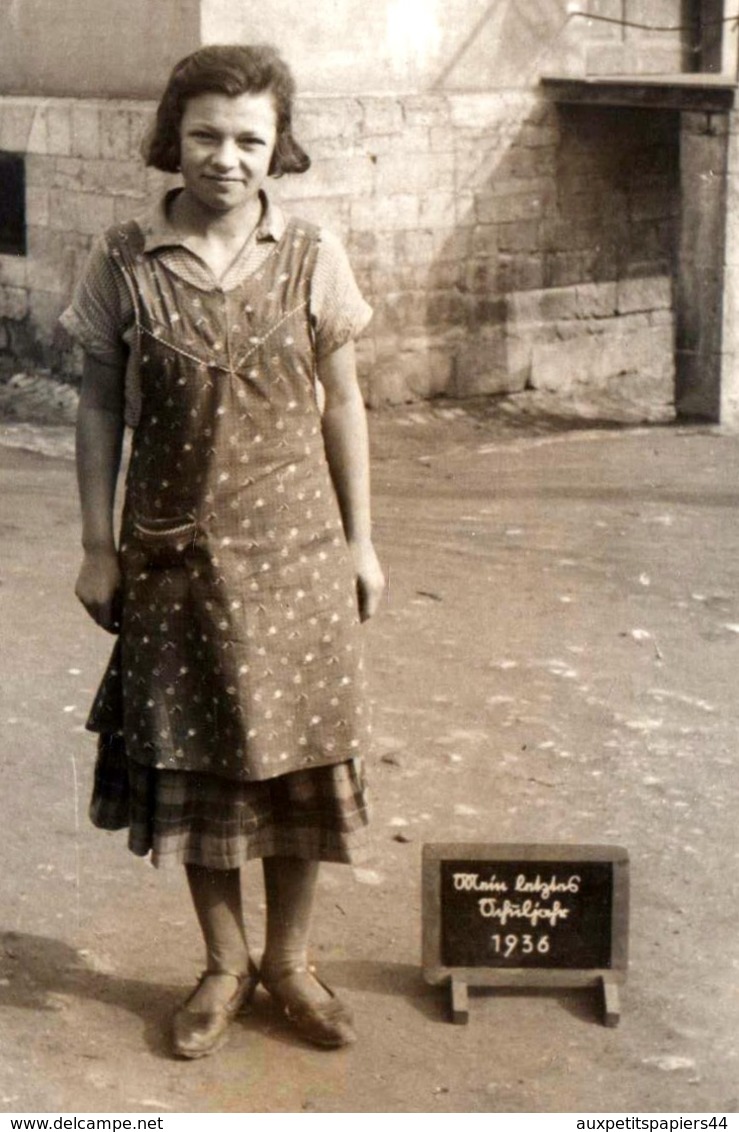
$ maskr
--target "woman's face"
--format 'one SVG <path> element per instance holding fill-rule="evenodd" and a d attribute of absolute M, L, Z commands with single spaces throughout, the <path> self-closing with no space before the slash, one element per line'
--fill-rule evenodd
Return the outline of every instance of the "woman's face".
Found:
<path fill-rule="evenodd" d="M 219 93 L 204 93 L 188 100 L 180 126 L 180 167 L 186 190 L 193 200 L 208 211 L 222 213 L 241 208 L 253 200 L 266 180 L 276 140 L 276 112 L 273 98 L 269 90 L 258 94 L 244 94 L 232 97 Z"/>

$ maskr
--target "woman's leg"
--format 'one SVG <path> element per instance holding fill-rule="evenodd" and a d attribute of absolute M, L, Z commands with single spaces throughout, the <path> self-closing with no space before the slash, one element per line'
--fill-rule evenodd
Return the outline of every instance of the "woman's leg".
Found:
<path fill-rule="evenodd" d="M 319 1004 L 330 999 L 330 995 L 309 971 L 308 949 L 315 893 L 319 869 L 319 862 L 296 858 L 275 856 L 264 858 L 263 863 L 267 909 L 266 941 L 261 970 L 266 984 L 275 984 L 289 976 L 291 987 L 300 997 Z"/>
<path fill-rule="evenodd" d="M 210 972 L 224 972 L 204 980 L 189 1004 L 190 1009 L 207 1011 L 218 1008 L 230 999 L 234 992 L 234 975 L 246 974 L 249 956 L 243 917 L 240 869 L 219 870 L 187 865 L 186 872 L 191 895 L 206 947 L 206 969 Z"/>
<path fill-rule="evenodd" d="M 319 862 L 286 857 L 271 857 L 263 860 L 267 906 L 266 944 L 261 967 L 262 980 L 266 988 L 285 1011 L 287 1016 L 303 1037 L 323 1047 L 337 1048 L 356 1041 L 351 1014 L 341 1000 L 312 974 L 308 965 L 308 944 Z"/>

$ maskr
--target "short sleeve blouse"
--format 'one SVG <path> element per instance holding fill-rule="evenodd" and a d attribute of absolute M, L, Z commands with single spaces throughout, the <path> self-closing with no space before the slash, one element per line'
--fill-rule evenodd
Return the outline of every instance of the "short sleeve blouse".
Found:
<path fill-rule="evenodd" d="M 61 324 L 86 352 L 104 363 L 126 366 L 126 419 L 129 424 L 136 424 L 140 399 L 138 367 L 135 348 L 135 313 L 132 299 L 120 268 L 109 253 L 105 236 L 101 236 L 93 244 L 84 273 L 76 288 L 70 305 L 61 316 Z M 372 317 L 372 310 L 361 295 L 343 245 L 337 237 L 325 229 L 321 229 L 309 303 L 309 312 L 314 330 L 317 361 L 359 336 Z M 145 254 L 157 255 L 169 270 L 195 285 L 207 290 L 217 287 L 212 273 L 168 219 L 167 204 L 173 194 L 167 194 L 141 223 L 145 238 Z M 235 287 L 260 267 L 284 232 L 286 223 L 284 213 L 262 193 L 262 217 L 253 240 L 249 240 L 240 254 L 217 285 L 225 290 Z"/>

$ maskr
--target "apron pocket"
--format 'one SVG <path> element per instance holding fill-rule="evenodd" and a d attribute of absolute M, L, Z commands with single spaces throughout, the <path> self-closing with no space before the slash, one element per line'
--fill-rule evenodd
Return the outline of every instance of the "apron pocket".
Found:
<path fill-rule="evenodd" d="M 164 566 L 178 564 L 186 552 L 195 549 L 199 531 L 197 522 L 191 514 L 172 518 L 138 518 L 133 521 L 133 529 L 135 537 L 145 551 L 150 566 Z"/>

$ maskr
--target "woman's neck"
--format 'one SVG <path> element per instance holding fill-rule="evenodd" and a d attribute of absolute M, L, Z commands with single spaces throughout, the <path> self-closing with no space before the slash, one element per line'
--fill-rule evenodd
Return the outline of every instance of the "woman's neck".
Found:
<path fill-rule="evenodd" d="M 249 200 L 242 207 L 223 212 L 207 209 L 184 189 L 174 198 L 170 206 L 170 219 L 184 236 L 193 236 L 202 240 L 213 240 L 226 243 L 244 238 L 244 232 L 255 230 L 262 216 L 263 204 L 260 196 Z"/>

